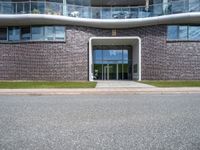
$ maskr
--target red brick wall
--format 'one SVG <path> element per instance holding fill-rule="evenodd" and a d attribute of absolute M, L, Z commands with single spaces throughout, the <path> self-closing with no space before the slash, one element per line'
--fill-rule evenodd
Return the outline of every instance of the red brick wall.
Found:
<path fill-rule="evenodd" d="M 7 43 L 0 43 L 0 80 L 88 80 L 88 42 L 90 37 L 97 36 L 112 36 L 112 32 L 111 30 L 71 26 L 67 26 L 66 31 L 66 42 L 33 42 L 9 44 Z M 117 30 L 117 36 L 139 36 L 142 40 L 142 79 L 148 80 L 153 79 L 159 80 L 164 79 L 200 79 L 200 42 L 166 42 L 166 26 L 151 26 L 149 27 L 145 27 L 129 29 L 121 29 Z"/>

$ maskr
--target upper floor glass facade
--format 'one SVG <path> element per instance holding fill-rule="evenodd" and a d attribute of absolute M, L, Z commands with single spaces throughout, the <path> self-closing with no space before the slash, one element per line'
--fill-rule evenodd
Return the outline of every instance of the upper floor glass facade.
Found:
<path fill-rule="evenodd" d="M 57 1 L 53 0 L 39 1 L 35 0 L 27 1 L 4 1 L 0 0 L 0 14 L 41 14 L 58 15 L 62 15 L 72 17 L 80 18 L 103 19 L 121 19 L 142 18 L 158 16 L 174 14 L 190 12 L 200 12 L 200 0 L 169 0 L 166 2 L 158 1 L 161 3 L 151 3 L 145 6 L 123 6 L 117 7 L 109 6 L 111 7 L 92 6 L 90 0 L 66 0 L 66 3 L 63 3 L 63 0 L 59 0 Z"/>

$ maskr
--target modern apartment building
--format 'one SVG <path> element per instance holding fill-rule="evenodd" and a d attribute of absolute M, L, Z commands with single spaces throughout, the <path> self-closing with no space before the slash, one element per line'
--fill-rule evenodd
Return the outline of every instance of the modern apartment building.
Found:
<path fill-rule="evenodd" d="M 200 80 L 200 0 L 0 0 L 0 80 L 58 80 L 62 81 L 73 80 L 172 80 Z"/>

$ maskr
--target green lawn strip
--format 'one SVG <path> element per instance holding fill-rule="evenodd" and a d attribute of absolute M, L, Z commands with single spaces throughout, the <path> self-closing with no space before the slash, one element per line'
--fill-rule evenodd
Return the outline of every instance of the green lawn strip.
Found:
<path fill-rule="evenodd" d="M 26 89 L 43 88 L 95 88 L 96 84 L 96 82 L 0 82 L 0 89 Z"/>
<path fill-rule="evenodd" d="M 141 81 L 141 83 L 152 85 L 158 87 L 200 87 L 200 80 L 196 80 L 198 81 Z"/>

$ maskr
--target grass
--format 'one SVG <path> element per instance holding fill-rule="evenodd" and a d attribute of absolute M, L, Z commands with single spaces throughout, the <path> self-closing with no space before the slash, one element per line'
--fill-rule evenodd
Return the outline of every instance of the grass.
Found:
<path fill-rule="evenodd" d="M 200 87 L 200 80 L 196 80 L 198 81 L 141 81 L 141 83 L 143 83 L 151 85 L 158 87 Z"/>
<path fill-rule="evenodd" d="M 37 89 L 42 88 L 95 88 L 96 84 L 96 82 L 40 82 L 18 81 L 11 81 L 13 82 L 5 81 L 7 82 L 2 81 L 1 83 L 0 81 L 0 89 L 34 89 L 39 88 Z"/>

